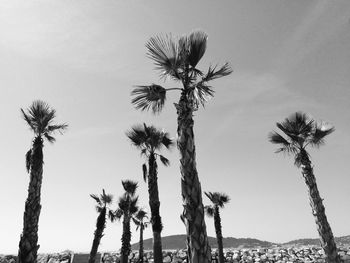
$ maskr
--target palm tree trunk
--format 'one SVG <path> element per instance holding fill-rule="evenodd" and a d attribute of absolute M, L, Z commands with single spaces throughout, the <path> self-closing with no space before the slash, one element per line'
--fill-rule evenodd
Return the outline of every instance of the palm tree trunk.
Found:
<path fill-rule="evenodd" d="M 148 182 L 149 202 L 151 213 L 151 220 L 153 235 L 153 245 L 154 263 L 163 263 L 162 247 L 161 236 L 161 232 L 163 227 L 162 224 L 159 209 L 160 211 L 160 205 L 158 188 L 157 177 L 157 165 L 154 153 L 151 152 L 149 159 L 149 173 Z"/>
<path fill-rule="evenodd" d="M 337 248 L 334 239 L 332 231 L 327 219 L 325 212 L 325 208 L 323 204 L 323 200 L 320 196 L 317 186 L 311 162 L 306 152 L 302 152 L 302 161 L 301 159 L 302 174 L 305 180 L 308 190 L 310 203 L 317 227 L 321 242 L 321 245 L 325 253 L 327 263 L 340 263 L 340 258 L 337 252 Z"/>
<path fill-rule="evenodd" d="M 25 204 L 25 208 L 23 220 L 24 222 L 23 231 L 19 242 L 18 261 L 20 263 L 32 263 L 36 262 L 37 258 L 37 252 L 40 246 L 38 244 L 38 227 L 39 219 L 41 208 L 40 199 L 41 201 L 41 191 L 43 168 L 43 154 L 42 150 L 43 146 L 43 141 L 41 137 L 37 136 L 34 140 L 32 150 L 30 170 L 30 179 L 28 191 L 28 196 Z"/>
<path fill-rule="evenodd" d="M 223 252 L 223 242 L 222 231 L 221 220 L 219 210 L 219 209 L 216 205 L 214 213 L 214 223 L 216 234 L 217 242 L 218 246 L 219 258 L 219 263 L 224 263 L 225 261 L 224 255 Z"/>
<path fill-rule="evenodd" d="M 144 252 L 143 243 L 143 233 L 144 227 L 143 222 L 141 222 L 140 227 L 140 233 L 139 248 L 139 261 L 137 262 L 142 263 L 143 263 Z"/>
<path fill-rule="evenodd" d="M 130 220 L 129 216 L 125 215 L 124 214 L 123 223 L 123 232 L 121 242 L 122 240 L 121 257 L 121 263 L 128 263 L 128 258 L 131 251 L 131 247 L 130 243 L 131 239 L 130 222 Z"/>
<path fill-rule="evenodd" d="M 104 207 L 100 213 L 97 220 L 95 233 L 94 234 L 94 238 L 92 246 L 90 253 L 89 260 L 88 262 L 91 263 L 95 263 L 96 257 L 98 250 L 99 245 L 102 237 L 103 237 L 103 232 L 105 228 L 106 220 L 106 207 Z"/>
<path fill-rule="evenodd" d="M 202 201 L 202 195 L 201 188 L 196 167 L 196 156 L 194 138 L 193 127 L 194 123 L 193 118 L 193 113 L 194 109 L 186 95 L 186 91 L 183 91 L 181 95 L 179 103 L 174 105 L 176 106 L 178 116 L 177 120 L 178 122 L 178 139 L 177 143 L 180 153 L 180 162 L 181 180 L 182 194 L 184 210 L 182 215 L 182 219 L 186 226 L 188 255 L 189 259 L 191 263 L 211 263 L 211 252 L 206 231 L 206 226 L 204 218 L 204 209 Z"/>

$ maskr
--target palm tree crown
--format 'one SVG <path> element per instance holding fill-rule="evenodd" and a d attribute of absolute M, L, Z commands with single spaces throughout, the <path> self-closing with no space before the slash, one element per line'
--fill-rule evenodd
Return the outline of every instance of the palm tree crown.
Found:
<path fill-rule="evenodd" d="M 170 163 L 168 159 L 162 155 L 155 152 L 160 150 L 164 147 L 170 149 L 174 144 L 173 140 L 172 140 L 167 132 L 158 129 L 153 126 L 148 126 L 144 123 L 143 126 L 139 125 L 132 127 L 132 129 L 126 133 L 127 136 L 131 141 L 134 146 L 141 150 L 141 155 L 145 155 L 148 159 L 151 153 L 155 156 L 159 156 L 160 160 L 165 166 L 169 166 Z M 142 167 L 143 171 L 144 180 L 147 181 L 147 167 L 144 163 Z"/>
<path fill-rule="evenodd" d="M 319 147 L 325 143 L 324 138 L 335 130 L 335 127 L 330 127 L 323 123 L 318 123 L 306 114 L 301 112 L 296 112 L 296 113 L 287 118 L 282 122 L 276 124 L 276 126 L 286 135 L 284 136 L 274 131 L 269 134 L 269 139 L 271 143 L 277 144 L 281 146 L 276 152 L 281 152 L 294 155 L 295 159 L 295 165 L 300 166 L 301 162 L 302 154 L 306 154 L 309 156 L 306 151 L 306 147 L 310 145 L 312 147 Z"/>
<path fill-rule="evenodd" d="M 208 216 L 213 216 L 214 214 L 214 208 L 216 207 L 223 208 L 225 204 L 227 204 L 230 200 L 229 196 L 223 193 L 215 192 L 205 192 L 205 194 L 213 204 L 213 206 L 206 206 L 205 209 Z"/>
<path fill-rule="evenodd" d="M 108 194 L 106 194 L 104 188 L 102 193 L 99 198 L 97 195 L 92 194 L 90 195 L 97 203 L 96 207 L 96 211 L 100 213 L 102 210 L 112 203 L 113 197 L 112 195 Z"/>
<path fill-rule="evenodd" d="M 110 211 L 109 216 L 112 222 L 116 220 L 116 219 L 120 220 L 123 216 L 130 217 L 136 213 L 139 209 L 138 205 L 138 196 L 135 196 L 137 187 L 138 187 L 138 183 L 130 180 L 123 180 L 122 183 L 125 193 L 119 198 L 117 211 L 113 212 Z"/>
<path fill-rule="evenodd" d="M 148 222 L 143 221 L 146 219 L 148 219 L 147 213 L 144 209 L 140 208 L 137 212 L 135 216 L 131 219 L 133 219 L 133 221 L 137 227 L 136 228 L 137 231 L 139 227 L 143 226 L 144 228 L 148 226 Z"/>
<path fill-rule="evenodd" d="M 58 131 L 61 133 L 69 126 L 66 124 L 58 124 L 60 125 L 53 124 L 53 121 L 56 116 L 56 111 L 50 107 L 47 103 L 40 100 L 35 100 L 32 104 L 27 110 L 27 114 L 22 108 L 21 110 L 23 117 L 36 136 L 43 136 L 51 143 L 55 142 L 55 138 L 51 135 L 56 131 Z"/>
<path fill-rule="evenodd" d="M 201 31 L 196 31 L 188 35 L 176 39 L 169 35 L 152 37 L 146 44 L 148 55 L 155 63 L 156 67 L 160 72 L 161 77 L 169 77 L 182 83 L 183 88 L 165 88 L 159 85 L 153 84 L 145 86 L 138 86 L 131 93 L 134 97 L 132 101 L 136 108 L 142 110 L 147 110 L 151 109 L 154 113 L 159 113 L 163 108 L 166 98 L 166 91 L 176 89 L 185 92 L 191 102 L 195 110 L 200 104 L 204 105 L 207 100 L 215 94 L 212 87 L 208 85 L 209 81 L 226 76 L 232 73 L 232 69 L 227 62 L 222 67 L 210 66 L 206 72 L 201 71 L 196 67 L 206 51 L 207 39 L 207 34 Z"/>

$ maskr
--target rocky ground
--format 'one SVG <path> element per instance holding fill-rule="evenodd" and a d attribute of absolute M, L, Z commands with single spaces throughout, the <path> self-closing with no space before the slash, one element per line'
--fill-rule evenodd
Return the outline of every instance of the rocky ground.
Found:
<path fill-rule="evenodd" d="M 314 246 L 292 247 L 280 247 L 276 246 L 271 248 L 241 249 L 225 249 L 225 254 L 226 262 L 239 263 L 258 263 L 263 262 L 270 263 L 274 262 L 275 263 L 319 263 L 324 262 L 324 252 L 318 247 Z M 71 263 L 73 252 L 69 251 L 55 254 L 39 254 L 38 263 Z M 179 250 L 175 251 L 164 251 L 164 263 L 182 263 L 186 262 L 186 250 Z M 103 253 L 102 260 L 103 263 L 115 263 L 119 262 L 119 253 L 109 252 L 107 253 Z M 350 247 L 341 247 L 338 252 L 341 258 L 343 263 L 350 263 Z M 16 257 L 9 255 L 0 255 L 0 263 L 16 263 Z M 129 256 L 130 262 L 137 262 L 138 256 L 138 252 L 135 251 Z M 145 255 L 145 262 L 149 263 L 153 262 L 152 256 L 152 252 L 147 252 Z M 214 248 L 212 255 L 212 262 L 218 262 L 216 250 Z"/>

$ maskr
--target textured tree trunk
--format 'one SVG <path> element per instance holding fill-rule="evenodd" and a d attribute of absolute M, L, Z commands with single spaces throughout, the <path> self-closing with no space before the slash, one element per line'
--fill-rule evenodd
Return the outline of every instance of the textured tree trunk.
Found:
<path fill-rule="evenodd" d="M 130 222 L 130 219 L 128 215 L 124 215 L 123 222 L 123 232 L 121 242 L 122 240 L 121 257 L 121 263 L 128 263 L 128 258 L 131 251 L 131 247 L 130 243 L 131 239 Z"/>
<path fill-rule="evenodd" d="M 218 246 L 219 258 L 219 263 L 224 263 L 225 261 L 225 260 L 223 252 L 223 242 L 222 231 L 221 220 L 220 216 L 219 209 L 216 205 L 215 207 L 214 216 L 214 223 L 216 234 L 217 242 Z"/>
<path fill-rule="evenodd" d="M 321 242 L 321 245 L 325 253 L 327 263 L 340 263 L 340 258 L 337 252 L 337 248 L 334 239 L 332 231 L 327 219 L 325 212 L 325 208 L 322 202 L 323 200 L 320 196 L 317 186 L 316 181 L 311 163 L 306 152 L 302 152 L 302 160 L 301 162 L 302 174 L 305 180 L 308 190 L 310 203 L 317 227 Z"/>
<path fill-rule="evenodd" d="M 37 258 L 37 252 L 40 246 L 38 244 L 38 227 L 39 219 L 41 208 L 40 199 L 41 201 L 41 191 L 43 168 L 43 154 L 42 150 L 43 146 L 43 141 L 41 137 L 37 136 L 34 140 L 31 154 L 30 175 L 30 179 L 28 191 L 28 196 L 25 204 L 25 208 L 23 220 L 24 221 L 23 230 L 19 243 L 18 260 L 19 263 L 32 263 L 36 262 Z"/>
<path fill-rule="evenodd" d="M 98 250 L 99 245 L 102 237 L 103 237 L 103 232 L 105 228 L 106 220 L 106 207 L 104 207 L 100 213 L 97 219 L 96 228 L 94 235 L 94 238 L 92 246 L 90 253 L 89 259 L 89 263 L 95 263 L 96 257 Z"/>
<path fill-rule="evenodd" d="M 159 209 L 160 211 L 160 205 L 158 188 L 157 175 L 157 165 L 154 153 L 150 153 L 149 162 L 148 190 L 149 194 L 149 202 L 151 213 L 151 220 L 153 235 L 153 247 L 154 263 L 163 263 L 162 247 L 161 238 L 162 224 Z"/>
<path fill-rule="evenodd" d="M 139 248 L 139 258 L 138 262 L 141 263 L 145 262 L 143 260 L 144 255 L 143 240 L 143 233 L 144 227 L 143 222 L 141 222 L 140 227 L 140 233 Z"/>
<path fill-rule="evenodd" d="M 184 210 L 183 209 L 182 219 L 186 227 L 187 238 L 188 258 L 191 263 L 211 263 L 211 251 L 208 240 L 206 230 L 206 226 L 204 218 L 204 209 L 202 201 L 202 196 L 201 187 L 198 176 L 196 166 L 196 157 L 193 128 L 193 106 L 187 98 L 184 90 L 181 95 L 179 103 L 174 105 L 176 106 L 178 117 L 177 119 L 178 123 L 178 139 L 177 143 L 180 153 L 180 160 L 181 182 L 182 194 Z"/>

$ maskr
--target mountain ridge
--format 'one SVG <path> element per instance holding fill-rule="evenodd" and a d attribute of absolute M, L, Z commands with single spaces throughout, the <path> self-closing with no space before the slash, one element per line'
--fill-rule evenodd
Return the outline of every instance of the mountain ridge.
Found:
<path fill-rule="evenodd" d="M 320 242 L 318 238 L 310 238 L 296 239 L 288 242 L 282 243 L 276 243 L 267 241 L 263 241 L 258 239 L 252 238 L 241 238 L 227 237 L 223 239 L 223 244 L 224 248 L 251 248 L 260 247 L 283 246 L 305 246 L 310 245 L 319 246 Z M 182 249 L 186 248 L 186 235 L 181 234 L 179 235 L 171 235 L 162 237 L 162 246 L 163 250 L 175 250 Z M 350 235 L 346 235 L 348 236 L 336 237 L 335 238 L 336 243 L 340 245 L 350 245 Z M 152 250 L 152 238 L 144 239 L 144 250 Z M 216 238 L 208 236 L 209 243 L 212 248 L 217 248 Z M 131 245 L 132 250 L 138 250 L 138 242 Z"/>

